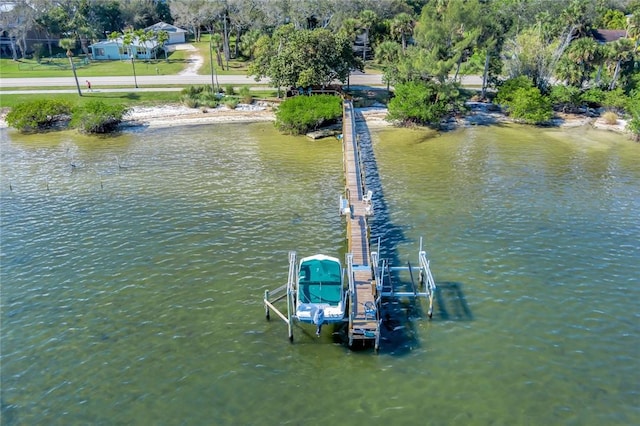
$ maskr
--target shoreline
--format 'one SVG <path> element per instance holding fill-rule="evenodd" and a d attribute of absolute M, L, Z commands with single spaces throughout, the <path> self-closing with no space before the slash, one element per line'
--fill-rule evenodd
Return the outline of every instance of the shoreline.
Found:
<path fill-rule="evenodd" d="M 272 103 L 255 103 L 250 105 L 246 104 L 239 104 L 234 110 L 222 105 L 214 108 L 204 107 L 190 108 L 180 104 L 166 104 L 161 106 L 145 107 L 133 107 L 125 116 L 121 124 L 122 128 L 137 127 L 158 128 L 191 125 L 234 123 L 267 122 L 275 122 L 275 114 Z M 453 130 L 457 128 L 502 123 L 515 123 L 510 118 L 500 112 L 488 111 L 482 106 L 472 105 L 470 111 L 462 117 L 448 119 L 443 127 L 448 130 Z M 567 128 L 590 126 L 598 130 L 611 131 L 625 135 L 630 134 L 626 129 L 627 120 L 619 119 L 615 125 L 608 124 L 600 117 L 590 117 L 572 114 L 557 114 L 552 121 L 552 127 Z M 392 127 L 393 123 L 386 120 L 387 108 L 382 104 L 356 109 L 369 127 Z M 8 127 L 5 119 L 8 109 L 3 109 L 0 113 L 0 129 Z"/>
<path fill-rule="evenodd" d="M 190 125 L 225 123 L 239 123 L 275 121 L 275 115 L 270 105 L 255 105 L 239 104 L 236 109 L 230 109 L 225 106 L 192 108 L 177 104 L 168 104 L 163 106 L 149 107 L 134 107 L 125 116 L 121 124 L 122 127 L 132 127 L 141 126 L 157 128 Z"/>

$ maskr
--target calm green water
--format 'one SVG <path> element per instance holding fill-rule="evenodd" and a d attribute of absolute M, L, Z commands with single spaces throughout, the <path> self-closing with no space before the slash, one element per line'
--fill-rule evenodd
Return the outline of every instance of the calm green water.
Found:
<path fill-rule="evenodd" d="M 334 140 L 316 142 L 277 135 L 269 124 L 223 125 L 135 131 L 101 141 L 68 133 L 26 137 L 1 130 L 1 335 L 2 423 L 7 425 L 134 424 L 340 424 L 352 420 L 369 424 L 500 425 L 529 424 L 623 425 L 640 424 L 639 300 L 640 261 L 640 146 L 613 134 L 577 129 L 566 131 L 509 127 L 473 128 L 441 135 L 409 130 L 372 130 L 373 149 L 365 149 L 368 185 L 375 190 L 376 214 L 372 234 L 382 237 L 382 254 L 402 262 L 417 262 L 418 239 L 423 236 L 439 290 L 432 322 L 409 312 L 409 321 L 385 335 L 381 354 L 346 349 L 328 326 L 318 340 L 312 328 L 295 328 L 295 344 L 289 344 L 284 322 L 264 320 L 262 293 L 286 282 L 288 250 L 307 256 L 319 252 L 344 258 L 344 227 L 336 212 L 343 185 L 340 144 Z M 369 140 L 367 128 L 360 128 L 362 139 Z"/>

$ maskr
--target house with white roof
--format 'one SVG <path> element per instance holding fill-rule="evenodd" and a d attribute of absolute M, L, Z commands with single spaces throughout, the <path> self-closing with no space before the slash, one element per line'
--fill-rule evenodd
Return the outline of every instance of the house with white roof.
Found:
<path fill-rule="evenodd" d="M 155 33 L 161 31 L 165 31 L 168 33 L 169 37 L 167 44 L 177 44 L 186 42 L 186 37 L 187 31 L 181 28 L 177 27 L 173 25 L 162 22 L 159 22 L 149 27 L 145 28 L 145 31 L 151 31 Z"/>

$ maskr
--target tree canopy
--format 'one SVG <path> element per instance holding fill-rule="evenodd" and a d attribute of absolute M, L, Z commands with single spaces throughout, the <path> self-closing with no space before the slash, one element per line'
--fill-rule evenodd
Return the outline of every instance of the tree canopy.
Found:
<path fill-rule="evenodd" d="M 249 66 L 248 75 L 254 76 L 258 80 L 265 77 L 269 78 L 275 87 L 290 86 L 297 87 L 320 86 L 328 85 L 334 80 L 346 82 L 351 70 L 363 68 L 361 62 L 355 57 L 351 44 L 347 38 L 340 34 L 335 34 L 325 29 L 320 28 L 312 30 L 296 30 L 293 23 L 279 27 L 271 36 L 263 36 L 257 42 L 254 54 L 255 58 L 254 62 Z"/>

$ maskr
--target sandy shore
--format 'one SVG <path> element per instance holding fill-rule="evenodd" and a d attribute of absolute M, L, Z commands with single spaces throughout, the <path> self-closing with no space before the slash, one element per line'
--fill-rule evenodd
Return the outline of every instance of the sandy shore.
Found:
<path fill-rule="evenodd" d="M 197 124 L 241 122 L 275 121 L 275 115 L 271 106 L 267 104 L 250 105 L 239 104 L 236 109 L 231 109 L 224 106 L 213 108 L 202 107 L 198 108 L 191 108 L 179 104 L 154 107 L 134 107 L 124 118 L 123 125 L 128 126 L 140 125 L 152 127 L 166 127 Z"/>
<path fill-rule="evenodd" d="M 240 104 L 234 109 L 230 109 L 225 106 L 219 106 L 215 108 L 190 108 L 180 104 L 173 104 L 151 107 L 134 107 L 124 118 L 123 125 L 127 127 L 134 126 L 159 127 L 222 123 L 261 122 L 271 122 L 275 120 L 273 105 L 266 103 L 251 104 Z M 614 125 L 607 124 L 601 117 L 594 118 L 577 115 L 565 115 L 554 120 L 554 124 L 560 127 L 568 127 L 591 126 L 597 129 L 626 133 L 626 120 L 621 119 Z M 498 112 L 489 112 L 471 108 L 471 112 L 463 118 L 450 121 L 451 127 L 479 125 L 511 121 L 508 117 Z M 355 109 L 370 127 L 392 126 L 386 119 L 387 109 L 381 105 L 371 107 Z M 8 128 L 5 117 L 8 110 L 0 111 L 0 128 Z"/>
<path fill-rule="evenodd" d="M 160 107 L 136 107 L 125 118 L 124 126 L 139 125 L 154 127 L 165 127 L 196 124 L 204 124 L 242 122 L 260 122 L 275 121 L 273 106 L 268 104 L 249 105 L 241 104 L 235 109 L 230 109 L 224 106 L 220 106 L 216 108 L 191 108 L 181 105 L 168 105 Z M 620 133 L 626 133 L 626 120 L 619 119 L 617 123 L 613 125 L 608 124 L 600 117 L 595 118 L 578 115 L 564 115 L 554 119 L 554 125 L 566 128 L 570 127 L 591 126 L 596 129 L 612 131 Z M 473 111 L 463 118 L 452 121 L 453 127 L 469 126 L 512 121 L 506 116 L 498 112 Z M 365 107 L 355 109 L 370 127 L 392 126 L 394 124 L 386 120 L 387 110 L 384 106 Z"/>

